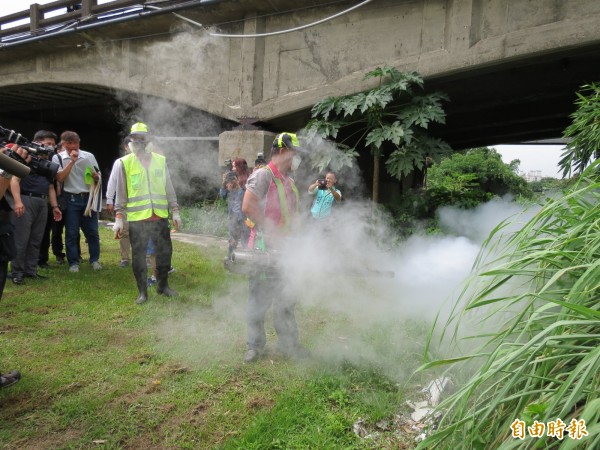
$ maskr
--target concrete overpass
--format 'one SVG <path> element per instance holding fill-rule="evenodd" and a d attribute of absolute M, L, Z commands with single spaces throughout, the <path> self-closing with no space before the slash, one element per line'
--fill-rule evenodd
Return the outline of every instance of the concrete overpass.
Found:
<path fill-rule="evenodd" d="M 450 95 L 447 125 L 434 131 L 456 149 L 560 136 L 574 107 L 575 91 L 583 84 L 596 81 L 600 67 L 600 3 L 596 0 L 559 1 L 548 0 L 304 0 L 300 7 L 294 0 L 115 1 L 98 6 L 96 0 L 61 0 L 0 19 L 0 25 L 26 17 L 31 23 L 18 28 L 0 30 L 0 125 L 32 133 L 36 128 L 81 129 L 91 150 L 102 141 L 116 148 L 116 138 L 136 114 L 158 125 L 162 134 L 185 136 L 213 136 L 238 124 L 255 124 L 266 130 L 297 129 L 306 124 L 312 104 L 327 96 L 353 93 L 368 87 L 362 80 L 365 72 L 379 65 L 392 65 L 403 71 L 417 71 L 425 77 L 427 90 L 442 90 Z M 49 11 L 80 3 L 83 8 L 49 19 Z M 244 38 L 229 35 L 257 36 Z"/>

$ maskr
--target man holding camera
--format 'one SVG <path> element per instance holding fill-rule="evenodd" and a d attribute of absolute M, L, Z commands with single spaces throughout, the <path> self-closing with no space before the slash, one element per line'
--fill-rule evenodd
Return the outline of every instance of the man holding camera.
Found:
<path fill-rule="evenodd" d="M 336 202 L 341 201 L 342 195 L 340 190 L 335 187 L 337 180 L 335 173 L 329 170 L 326 175 L 325 179 L 317 179 L 314 183 L 309 186 L 308 191 L 311 195 L 316 195 L 311 208 L 311 216 L 318 221 L 328 219 L 331 215 L 332 205 Z"/>
<path fill-rule="evenodd" d="M 12 178 L 12 174 L 4 170 L 0 170 L 0 239 L 1 243 L 0 248 L 0 299 L 2 298 L 8 271 L 8 261 L 13 258 L 15 253 L 13 235 L 13 227 L 10 222 L 9 215 L 10 208 L 4 197 L 6 191 L 10 184 L 10 179 Z M 0 388 L 7 387 L 19 381 L 22 375 L 15 370 L 7 373 L 0 373 Z M 27 163 L 31 160 L 25 150 L 18 147 L 14 147 L 10 150 L 14 152 Z M 0 151 L 2 153 L 6 152 L 9 148 L 3 147 Z"/>
<path fill-rule="evenodd" d="M 223 176 L 223 183 L 220 192 L 220 196 L 227 201 L 228 211 L 228 217 L 229 247 L 228 255 L 230 259 L 235 248 L 236 249 L 241 238 L 242 228 L 244 225 L 244 218 L 242 212 L 242 204 L 244 192 L 240 187 L 237 174 L 232 171 L 227 171 Z"/>
<path fill-rule="evenodd" d="M 101 208 L 101 204 L 98 200 L 102 195 L 100 186 L 101 180 L 97 162 L 93 154 L 80 149 L 80 138 L 78 134 L 72 131 L 65 131 L 60 136 L 62 148 L 61 152 L 53 157 L 53 161 L 62 166 L 56 177 L 58 182 L 63 183 L 63 196 L 66 197 L 68 206 L 65 215 L 65 244 L 70 273 L 79 273 L 80 254 L 78 248 L 80 228 L 83 232 L 89 247 L 90 264 L 94 270 L 101 270 L 100 257 L 100 243 L 98 229 L 98 214 Z"/>
<path fill-rule="evenodd" d="M 37 268 L 41 244 L 44 234 L 48 217 L 48 202 L 51 206 L 54 220 L 59 221 L 63 217 L 58 207 L 53 177 L 51 173 L 40 174 L 31 170 L 29 175 L 22 179 L 13 176 L 9 184 L 14 203 L 11 221 L 16 230 L 14 236 L 17 253 L 16 257 L 11 261 L 12 279 L 13 283 L 19 285 L 24 284 L 24 277 L 37 278 L 46 278 L 37 273 Z M 50 150 L 56 145 L 56 136 L 52 131 L 40 130 L 34 135 L 33 142 L 42 145 Z M 48 160 L 49 154 L 40 153 L 38 157 L 44 161 Z"/>

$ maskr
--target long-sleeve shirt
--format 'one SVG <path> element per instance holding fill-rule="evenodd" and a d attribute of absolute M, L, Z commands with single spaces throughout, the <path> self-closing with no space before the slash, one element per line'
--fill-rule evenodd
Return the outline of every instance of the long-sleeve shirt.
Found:
<path fill-rule="evenodd" d="M 106 200 L 106 205 L 112 205 L 115 203 L 116 195 L 116 179 L 118 176 L 117 174 L 119 170 L 119 166 L 116 162 L 121 160 L 116 160 L 113 166 L 107 183 Z"/>

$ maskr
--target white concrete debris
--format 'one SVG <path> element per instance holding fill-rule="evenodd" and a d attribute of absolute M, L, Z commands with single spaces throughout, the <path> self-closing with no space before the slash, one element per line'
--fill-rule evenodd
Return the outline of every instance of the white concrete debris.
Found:
<path fill-rule="evenodd" d="M 428 426 L 436 426 L 442 416 L 441 412 L 434 413 L 436 407 L 442 399 L 443 395 L 448 393 L 453 388 L 451 378 L 445 377 L 440 377 L 430 382 L 422 391 L 427 399 L 426 401 L 419 402 L 413 405 L 407 402 L 414 410 L 410 418 L 419 425 L 414 428 L 422 430 Z M 423 430 L 415 439 L 418 443 L 426 438 L 426 433 Z"/>
<path fill-rule="evenodd" d="M 421 422 L 430 414 L 433 409 L 428 406 L 430 406 L 428 401 L 423 401 L 415 403 L 409 402 L 411 401 L 406 401 L 406 404 L 410 406 L 414 410 L 411 414 L 411 419 L 416 422 Z"/>
<path fill-rule="evenodd" d="M 425 394 L 427 396 L 429 405 L 433 407 L 437 406 L 440 402 L 443 394 L 448 391 L 452 388 L 452 382 L 450 378 L 446 377 L 440 377 L 430 382 L 429 385 L 422 390 Z"/>
<path fill-rule="evenodd" d="M 417 402 L 413 402 L 409 400 L 405 402 L 413 411 L 410 416 L 410 419 L 398 414 L 393 421 L 393 428 L 409 434 L 417 434 L 415 440 L 418 442 L 426 438 L 425 429 L 429 427 L 435 427 L 443 415 L 440 411 L 434 413 L 436 407 L 441 401 L 443 396 L 449 393 L 453 388 L 453 384 L 450 378 L 446 377 L 439 377 L 429 383 L 426 387 L 421 390 L 426 400 Z M 370 433 L 367 427 L 368 425 L 360 416 L 353 426 L 353 430 L 355 434 L 363 438 L 374 438 L 379 432 Z M 377 430 L 386 431 L 389 429 L 389 425 L 381 421 L 376 424 Z"/>

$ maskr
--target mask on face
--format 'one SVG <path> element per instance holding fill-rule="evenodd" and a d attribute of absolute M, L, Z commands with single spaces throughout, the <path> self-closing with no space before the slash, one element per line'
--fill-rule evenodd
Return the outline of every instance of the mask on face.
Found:
<path fill-rule="evenodd" d="M 131 153 L 138 154 L 149 152 L 149 148 L 148 150 L 149 145 L 145 142 L 137 141 L 132 141 L 128 143 L 128 147 Z"/>
<path fill-rule="evenodd" d="M 297 155 L 294 155 L 292 160 L 291 169 L 293 171 L 297 170 L 302 160 L 302 158 L 301 156 L 296 154 Z"/>

